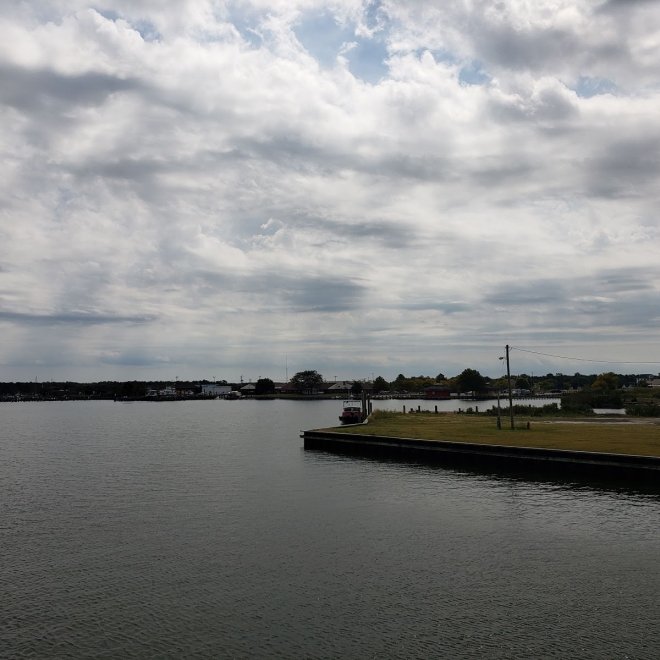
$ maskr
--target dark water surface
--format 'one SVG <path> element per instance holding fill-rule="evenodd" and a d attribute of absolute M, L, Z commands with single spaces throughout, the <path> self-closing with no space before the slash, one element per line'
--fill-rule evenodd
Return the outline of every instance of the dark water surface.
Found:
<path fill-rule="evenodd" d="M 1 555 L 0 656 L 15 658 L 274 658 L 658 658 L 660 648 L 660 493 L 561 482 L 515 480 L 500 476 L 303 451 L 299 430 L 334 424 L 342 402 L 205 401 L 121 404 L 108 402 L 28 403 L 0 405 L 0 549 Z"/>

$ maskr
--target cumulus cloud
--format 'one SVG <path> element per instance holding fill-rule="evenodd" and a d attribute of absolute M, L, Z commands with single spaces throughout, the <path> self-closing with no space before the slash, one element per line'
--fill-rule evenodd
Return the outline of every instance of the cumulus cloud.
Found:
<path fill-rule="evenodd" d="M 453 2 L 434 6 L 415 0 L 300 0 L 289 2 L 187 0 L 166 6 L 155 0 L 111 0 L 100 6 L 83 0 L 8 4 L 0 9 L 0 96 L 2 167 L 0 182 L 0 358 L 13 377 L 130 378 L 176 369 L 180 377 L 203 377 L 199 370 L 213 365 L 218 377 L 234 378 L 248 367 L 277 378 L 283 353 L 300 366 L 361 378 L 375 370 L 390 378 L 400 372 L 433 373 L 472 366 L 490 373 L 503 344 L 519 342 L 620 360 L 647 360 L 658 300 L 659 83 L 658 14 L 653 2 Z"/>

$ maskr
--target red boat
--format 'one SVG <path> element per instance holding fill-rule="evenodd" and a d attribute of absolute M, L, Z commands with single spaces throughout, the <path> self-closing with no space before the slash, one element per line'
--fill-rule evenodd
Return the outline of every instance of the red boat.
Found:
<path fill-rule="evenodd" d="M 339 420 L 344 424 L 353 424 L 362 423 L 363 419 L 362 405 L 360 401 L 345 401 L 341 415 L 339 416 Z"/>

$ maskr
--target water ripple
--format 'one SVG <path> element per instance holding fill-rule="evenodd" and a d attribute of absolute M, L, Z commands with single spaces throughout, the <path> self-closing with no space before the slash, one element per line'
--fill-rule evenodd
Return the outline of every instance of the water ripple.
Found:
<path fill-rule="evenodd" d="M 658 596 L 660 592 L 660 504 L 657 494 L 441 469 L 422 465 L 342 457 L 301 450 L 298 429 L 334 423 L 336 402 L 204 402 L 120 405 L 100 402 L 24 404 L 4 408 L 0 438 L 0 547 L 3 579 L 1 655 L 13 658 L 441 658 L 655 658 L 660 644 Z"/>

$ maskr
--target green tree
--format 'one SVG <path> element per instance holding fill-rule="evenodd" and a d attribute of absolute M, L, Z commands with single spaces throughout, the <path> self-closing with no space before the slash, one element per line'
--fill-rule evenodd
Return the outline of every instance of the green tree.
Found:
<path fill-rule="evenodd" d="M 352 396 L 357 397 L 361 395 L 363 390 L 363 386 L 361 382 L 359 381 L 354 381 L 353 383 L 350 391 Z"/>
<path fill-rule="evenodd" d="M 484 391 L 486 387 L 486 382 L 483 376 L 476 370 L 468 368 L 463 371 L 457 378 L 457 385 L 460 392 L 470 392 L 468 391 L 479 392 Z"/>
<path fill-rule="evenodd" d="M 373 393 L 377 393 L 389 390 L 389 384 L 383 377 L 379 376 L 374 379 L 373 385 Z"/>
<path fill-rule="evenodd" d="M 275 387 L 274 383 L 271 379 L 267 378 L 259 378 L 255 384 L 255 395 L 262 395 L 273 394 L 275 391 Z"/>
<path fill-rule="evenodd" d="M 136 381 L 130 381 L 121 383 L 119 395 L 123 397 L 143 397 L 146 393 L 146 389 L 143 383 Z"/>
<path fill-rule="evenodd" d="M 595 378 L 585 375 L 576 372 L 574 376 L 570 380 L 571 387 L 574 389 L 580 389 L 587 386 L 591 384 Z"/>
<path fill-rule="evenodd" d="M 420 392 L 426 387 L 436 384 L 436 379 L 431 377 L 422 375 L 418 376 L 414 376 L 407 378 L 403 374 L 399 374 L 396 379 L 392 382 L 391 387 L 394 391 L 416 392 Z"/>
<path fill-rule="evenodd" d="M 435 379 L 427 376 L 419 375 L 421 376 L 413 377 L 407 379 L 407 385 L 406 389 L 411 392 L 422 392 L 425 388 L 436 384 Z"/>
<path fill-rule="evenodd" d="M 290 380 L 291 384 L 294 385 L 299 392 L 309 394 L 313 393 L 319 389 L 323 382 L 323 377 L 315 370 L 304 370 L 296 373 Z"/>
<path fill-rule="evenodd" d="M 501 377 L 490 382 L 490 386 L 495 390 L 504 391 L 508 389 L 508 381 L 505 375 Z"/>
<path fill-rule="evenodd" d="M 618 384 L 619 380 L 617 375 L 612 372 L 608 372 L 598 375 L 597 377 L 590 387 L 594 390 L 598 390 L 602 391 L 607 390 L 614 390 L 618 388 Z"/>
<path fill-rule="evenodd" d="M 514 387 L 518 389 L 522 389 L 531 390 L 531 384 L 527 375 L 524 374 L 516 378 Z"/>
<path fill-rule="evenodd" d="M 397 391 L 402 391 L 406 390 L 406 384 L 407 380 L 405 376 L 400 373 L 391 384 L 392 390 Z"/>
<path fill-rule="evenodd" d="M 435 377 L 436 382 L 443 382 L 447 380 L 446 376 L 441 372 Z"/>

